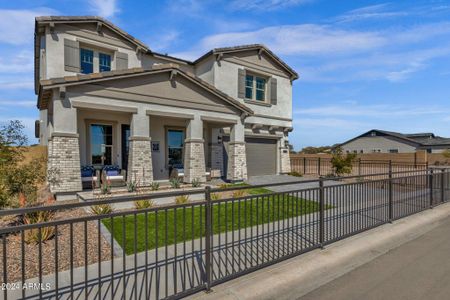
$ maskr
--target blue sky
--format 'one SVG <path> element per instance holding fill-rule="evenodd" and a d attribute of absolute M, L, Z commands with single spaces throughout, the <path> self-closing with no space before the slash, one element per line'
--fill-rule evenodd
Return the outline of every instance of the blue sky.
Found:
<path fill-rule="evenodd" d="M 443 136 L 450 136 L 450 1 L 391 1 L 264 0 L 187 0 L 165 1 L 86 0 L 72 1 L 17 0 L 0 2 L 0 120 L 21 119 L 27 127 L 27 133 L 32 137 L 33 123 L 38 115 L 33 87 L 33 41 L 34 17 L 38 15 L 101 15 L 147 44 L 153 50 L 189 59 L 194 59 L 214 47 L 263 42 L 299 72 L 301 78 L 294 83 L 293 103 L 294 131 L 289 138 L 296 149 L 310 145 L 328 145 L 343 141 L 372 128 L 404 132 L 430 131 Z"/>

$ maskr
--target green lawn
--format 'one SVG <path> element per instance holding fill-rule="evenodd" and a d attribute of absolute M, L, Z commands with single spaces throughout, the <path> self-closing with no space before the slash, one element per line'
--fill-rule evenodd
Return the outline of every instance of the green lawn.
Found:
<path fill-rule="evenodd" d="M 204 236 L 205 218 L 205 207 L 195 206 L 195 207 L 161 210 L 157 213 L 149 212 L 146 217 L 144 213 L 117 218 L 103 220 L 103 224 L 111 231 L 113 226 L 113 236 L 128 255 L 134 253 L 135 225 L 137 238 L 136 251 L 140 252 L 149 249 L 182 242 L 185 240 L 189 241 Z M 262 224 L 309 213 L 317 211 L 320 207 L 317 202 L 286 195 L 284 196 L 266 196 L 251 200 L 230 202 L 213 205 L 213 230 L 214 234 Z M 250 188 L 247 192 L 252 195 L 269 194 L 271 190 L 260 188 Z M 125 219 L 125 242 L 124 240 L 123 221 Z M 145 228 L 147 218 L 147 243 Z"/>

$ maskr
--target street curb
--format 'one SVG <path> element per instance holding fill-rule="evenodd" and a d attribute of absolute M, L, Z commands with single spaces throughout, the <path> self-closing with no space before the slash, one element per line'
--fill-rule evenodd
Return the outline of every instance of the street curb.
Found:
<path fill-rule="evenodd" d="M 323 250 L 316 250 L 265 268 L 213 287 L 213 292 L 207 294 L 203 292 L 192 295 L 189 299 L 296 299 L 374 259 L 432 230 L 444 222 L 450 215 L 450 203 L 446 203 L 431 209 L 413 215 L 359 234 L 337 242 L 328 246 Z"/>

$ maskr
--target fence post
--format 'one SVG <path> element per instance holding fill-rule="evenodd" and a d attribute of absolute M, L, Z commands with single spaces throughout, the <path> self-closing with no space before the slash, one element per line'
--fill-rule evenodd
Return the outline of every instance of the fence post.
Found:
<path fill-rule="evenodd" d="M 307 174 L 306 173 L 306 157 L 304 157 L 303 160 L 303 175 Z"/>
<path fill-rule="evenodd" d="M 319 203 L 320 207 L 319 224 L 319 236 L 320 246 L 322 250 L 324 247 L 324 238 L 325 234 L 324 230 L 325 228 L 324 211 L 325 207 L 324 202 L 324 187 L 323 178 L 319 178 Z"/>
<path fill-rule="evenodd" d="M 359 158 L 358 163 L 358 176 L 361 176 L 361 158 Z"/>
<path fill-rule="evenodd" d="M 211 187 L 206 185 L 205 190 L 205 198 L 206 202 L 205 217 L 206 217 L 205 224 L 206 228 L 205 229 L 205 263 L 206 283 L 206 287 L 207 293 L 211 291 L 212 272 L 211 265 L 211 255 L 212 241 L 211 243 L 212 235 L 212 214 L 211 191 Z"/>
<path fill-rule="evenodd" d="M 389 192 L 389 222 L 392 223 L 393 219 L 393 195 L 392 170 L 392 164 L 389 164 L 389 186 L 388 184 Z"/>
<path fill-rule="evenodd" d="M 429 179 L 429 183 L 430 199 L 430 208 L 433 208 L 433 202 L 434 204 L 433 195 L 433 171 L 434 170 L 430 169 Z"/>
<path fill-rule="evenodd" d="M 319 177 L 321 174 L 320 170 L 321 172 L 321 159 L 319 156 L 318 161 L 318 173 Z"/>
<path fill-rule="evenodd" d="M 444 186 L 445 182 L 444 177 L 445 173 L 445 169 L 442 169 L 441 176 L 441 203 L 444 203 Z"/>

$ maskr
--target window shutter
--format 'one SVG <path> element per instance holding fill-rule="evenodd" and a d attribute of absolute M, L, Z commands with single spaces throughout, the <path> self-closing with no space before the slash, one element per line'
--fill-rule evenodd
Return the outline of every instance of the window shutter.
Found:
<path fill-rule="evenodd" d="M 67 39 L 64 39 L 64 59 L 65 69 L 66 71 L 75 72 L 80 72 L 80 52 L 79 43 L 80 42 Z"/>
<path fill-rule="evenodd" d="M 116 68 L 117 70 L 121 70 L 128 69 L 128 55 L 127 53 L 117 52 L 116 55 Z"/>
<path fill-rule="evenodd" d="M 271 78 L 270 81 L 270 102 L 272 105 L 276 105 L 277 103 L 277 79 L 275 78 Z"/>
<path fill-rule="evenodd" d="M 243 69 L 238 69 L 238 98 L 245 98 L 245 83 L 246 71 Z"/>

